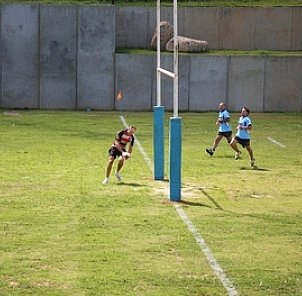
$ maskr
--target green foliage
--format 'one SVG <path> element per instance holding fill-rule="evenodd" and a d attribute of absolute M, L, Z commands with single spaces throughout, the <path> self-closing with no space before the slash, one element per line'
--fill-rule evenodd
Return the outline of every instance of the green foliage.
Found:
<path fill-rule="evenodd" d="M 161 296 L 226 295 L 226 291 L 214 274 L 200 248 L 168 199 L 169 183 L 165 181 L 154 181 L 150 167 L 136 144 L 131 159 L 126 162 L 123 172 L 124 182 L 119 185 L 112 176 L 108 185 L 102 185 L 107 157 L 107 151 L 117 130 L 123 127 L 118 113 L 110 112 L 44 111 L 21 110 L 13 112 L 2 110 L 0 114 L 0 153 L 1 157 L 0 176 L 0 295 L 96 295 L 109 296 L 128 295 Z M 257 161 L 258 169 L 251 169 L 246 151 L 242 152 L 242 159 L 235 161 L 232 152 L 226 142 L 222 142 L 213 158 L 204 153 L 204 149 L 211 146 L 216 133 L 216 113 L 181 113 L 183 142 L 182 161 L 182 201 L 180 205 L 203 237 L 221 266 L 234 283 L 240 295 L 259 296 L 297 296 L 302 294 L 301 282 L 302 266 L 301 220 L 302 212 L 301 199 L 302 189 L 301 114 L 274 113 L 251 114 L 253 122 L 252 143 Z M 125 113 L 123 115 L 127 123 L 138 126 L 137 137 L 147 156 L 152 159 L 153 122 L 151 113 Z M 165 126 L 166 134 L 166 173 L 168 178 L 168 163 L 169 119 L 171 114 L 167 113 Z M 239 113 L 233 112 L 232 117 L 234 126 Z M 267 139 L 273 139 L 284 146 L 284 148 Z"/>

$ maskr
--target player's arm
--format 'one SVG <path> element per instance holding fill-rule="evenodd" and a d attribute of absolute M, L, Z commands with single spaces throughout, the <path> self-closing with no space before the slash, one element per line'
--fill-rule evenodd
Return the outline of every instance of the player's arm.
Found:
<path fill-rule="evenodd" d="M 123 146 L 116 140 L 115 139 L 114 145 L 122 154 L 123 151 Z"/>
<path fill-rule="evenodd" d="M 133 147 L 135 138 L 134 137 L 133 135 L 131 141 L 128 145 L 128 151 L 131 155 Z"/>
<path fill-rule="evenodd" d="M 224 118 L 220 117 L 217 119 L 217 120 L 216 124 L 221 124 L 230 122 L 230 117 L 222 117 Z"/>
<path fill-rule="evenodd" d="M 131 158 L 132 148 L 132 147 L 131 143 L 128 143 L 127 146 L 127 152 L 123 152 L 122 155 L 124 158 L 126 160 L 130 158 Z"/>
<path fill-rule="evenodd" d="M 245 130 L 252 130 L 252 124 L 247 124 L 249 125 L 240 125 L 239 124 L 238 129 Z"/>

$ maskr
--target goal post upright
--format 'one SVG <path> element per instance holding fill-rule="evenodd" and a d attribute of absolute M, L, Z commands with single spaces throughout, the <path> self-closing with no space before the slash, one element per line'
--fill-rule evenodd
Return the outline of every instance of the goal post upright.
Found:
<path fill-rule="evenodd" d="M 160 17 L 161 19 L 160 12 L 160 0 L 157 0 L 157 69 L 156 74 L 157 80 L 157 104 L 153 108 L 153 138 L 154 160 L 154 180 L 164 180 L 164 154 L 165 156 L 164 147 L 164 112 L 165 114 L 164 106 L 161 106 L 161 73 L 158 69 L 161 69 L 160 50 Z"/>
<path fill-rule="evenodd" d="M 182 149 L 181 144 L 182 140 L 181 119 L 178 115 L 179 104 L 178 89 L 178 26 L 177 15 L 178 17 L 177 8 L 177 0 L 173 0 L 173 22 L 174 32 L 173 55 L 173 69 L 174 73 L 173 84 L 173 117 L 170 118 L 170 138 L 169 142 L 170 164 L 170 201 L 181 201 L 181 162 L 182 154 L 181 156 Z"/>
<path fill-rule="evenodd" d="M 154 178 L 157 180 L 164 180 L 164 108 L 161 104 L 161 74 L 167 75 L 173 79 L 173 117 L 170 118 L 169 140 L 170 174 L 169 182 L 170 184 L 170 188 L 169 197 L 171 201 L 181 201 L 181 150 L 182 152 L 181 143 L 181 119 L 178 115 L 178 101 L 179 103 L 178 94 L 178 38 L 177 5 L 177 0 L 173 0 L 173 25 L 174 29 L 173 52 L 173 72 L 161 68 L 160 51 L 160 0 L 157 0 L 157 105 L 153 107 L 154 113 Z"/>

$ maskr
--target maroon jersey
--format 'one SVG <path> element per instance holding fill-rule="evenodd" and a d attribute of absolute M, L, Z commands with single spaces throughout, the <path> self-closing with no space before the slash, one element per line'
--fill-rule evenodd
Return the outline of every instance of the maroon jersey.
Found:
<path fill-rule="evenodd" d="M 134 136 L 130 134 L 128 134 L 128 129 L 125 129 L 121 130 L 116 134 L 115 141 L 113 144 L 114 146 L 116 142 L 119 143 L 124 149 L 128 142 L 132 147 L 134 144 Z"/>

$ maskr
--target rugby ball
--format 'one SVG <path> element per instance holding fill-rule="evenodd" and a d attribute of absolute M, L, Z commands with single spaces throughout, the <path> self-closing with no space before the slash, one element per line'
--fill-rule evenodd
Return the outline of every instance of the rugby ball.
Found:
<path fill-rule="evenodd" d="M 124 159 L 129 159 L 131 156 L 132 155 L 128 152 L 123 152 L 122 155 Z"/>

